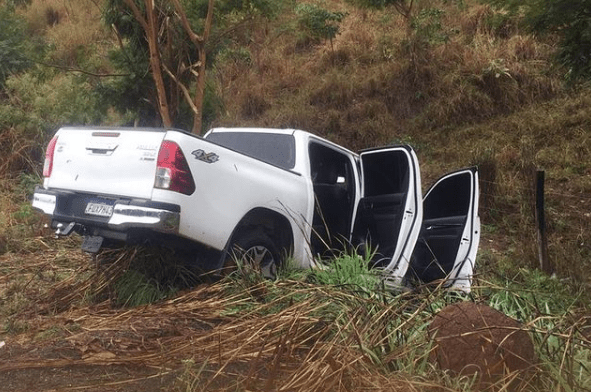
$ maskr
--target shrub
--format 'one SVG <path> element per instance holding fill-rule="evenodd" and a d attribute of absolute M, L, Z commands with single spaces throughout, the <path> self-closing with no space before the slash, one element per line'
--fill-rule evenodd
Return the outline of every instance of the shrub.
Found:
<path fill-rule="evenodd" d="M 0 30 L 0 90 L 3 89 L 6 79 L 11 75 L 27 69 L 32 64 L 30 60 L 33 53 L 32 46 L 29 41 L 24 26 L 24 22 L 6 5 L 0 5 L 0 26 L 3 26 Z"/>
<path fill-rule="evenodd" d="M 591 0 L 552 0 L 544 1 L 530 0 L 526 1 L 518 0 L 489 0 L 492 4 L 507 9 L 511 15 L 524 15 L 524 22 L 529 29 L 537 34 L 542 35 L 552 34 L 557 36 L 560 40 L 556 55 L 557 62 L 566 69 L 565 79 L 571 82 L 583 79 L 587 80 L 591 79 L 591 16 L 588 11 L 591 4 Z"/>
<path fill-rule="evenodd" d="M 314 4 L 306 3 L 302 3 L 296 7 L 296 12 L 301 29 L 311 38 L 330 40 L 332 45 L 332 40 L 336 37 L 339 32 L 339 25 L 340 23 L 346 15 L 345 13 L 334 11 L 336 12 L 329 11 Z"/>

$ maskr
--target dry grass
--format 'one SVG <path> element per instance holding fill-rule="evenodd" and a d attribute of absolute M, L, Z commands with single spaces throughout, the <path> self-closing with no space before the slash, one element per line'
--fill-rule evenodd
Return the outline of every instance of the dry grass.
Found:
<path fill-rule="evenodd" d="M 166 390 L 205 391 L 255 390 L 260 391 L 468 391 L 473 380 L 441 372 L 429 360 L 431 343 L 425 329 L 435 312 L 454 299 L 437 290 L 392 297 L 356 292 L 345 287 L 317 286 L 300 281 L 284 280 L 274 283 L 262 281 L 243 288 L 244 282 L 229 280 L 203 285 L 172 298 L 149 305 L 130 308 L 113 306 L 113 302 L 97 300 L 108 281 L 99 278 L 112 275 L 103 271 L 99 275 L 88 263 L 88 258 L 73 258 L 74 252 L 63 255 L 47 251 L 32 258 L 22 258 L 6 255 L 0 259 L 2 274 L 0 297 L 5 299 L 2 311 L 9 321 L 0 337 L 9 346 L 33 344 L 42 347 L 54 347 L 50 358 L 22 355 L 0 365 L 0 374 L 31 371 L 46 372 L 87 367 L 107 369 L 122 365 L 129 369 L 152 369 L 147 376 L 131 371 L 125 379 L 113 382 L 112 388 L 167 374 L 174 376 L 174 383 L 166 386 Z M 528 315 L 523 328 L 534 336 L 540 361 L 530 372 L 530 382 L 521 390 L 535 392 L 555 389 L 559 386 L 585 387 L 580 365 L 588 363 L 591 346 L 589 339 L 589 319 L 582 308 L 572 307 L 567 318 L 554 314 Z M 539 305 L 527 301 L 537 298 L 543 304 L 548 293 L 529 285 L 522 293 L 487 281 L 483 286 L 474 288 L 477 298 L 503 299 L 504 311 L 515 317 L 526 308 L 530 311 Z M 96 380 L 74 379 L 73 390 L 94 388 Z M 487 390 L 499 390 L 516 375 L 511 375 Z M 562 362 L 558 359 L 566 352 L 572 353 L 572 360 Z M 120 253 L 124 265 L 130 254 Z M 103 380 L 100 385 L 105 388 L 111 385 Z"/>
<path fill-rule="evenodd" d="M 422 161 L 429 172 L 431 161 L 437 165 L 444 160 L 448 163 L 435 169 L 440 173 L 453 169 L 453 165 L 486 164 L 495 166 L 494 178 L 484 178 L 482 199 L 486 199 L 481 215 L 486 216 L 485 225 L 490 240 L 501 241 L 503 237 L 511 243 L 493 245 L 495 250 L 502 252 L 511 260 L 520 260 L 519 265 L 537 266 L 537 256 L 534 221 L 533 171 L 540 168 L 546 170 L 546 209 L 551 259 L 555 261 L 560 276 L 583 282 L 589 282 L 589 247 L 588 226 L 591 222 L 587 213 L 591 207 L 587 196 L 591 185 L 588 172 L 590 140 L 583 129 L 591 122 L 591 113 L 588 109 L 588 92 L 582 91 L 543 105 L 530 107 L 517 113 L 488 122 L 443 133 L 429 139 L 438 148 L 426 152 Z"/>
<path fill-rule="evenodd" d="M 256 66 L 245 64 L 233 71 L 231 81 L 220 79 L 228 113 L 216 122 L 220 124 L 302 128 L 317 133 L 354 150 L 388 143 L 409 142 L 418 151 L 425 187 L 446 171 L 472 164 L 494 167 L 494 177 L 485 174 L 483 215 L 487 238 L 482 249 L 495 251 L 511 264 L 536 267 L 537 261 L 531 190 L 533 168 L 544 168 L 547 172 L 550 256 L 556 263 L 561 276 L 588 282 L 589 231 L 588 200 L 585 195 L 589 187 L 589 149 L 586 131 L 591 120 L 586 101 L 587 89 L 573 95 L 564 90 L 559 70 L 552 66 L 553 40 L 542 41 L 527 34 L 515 20 L 489 6 L 468 1 L 462 10 L 453 2 L 435 1 L 428 6 L 443 10 L 440 32 L 448 35 L 448 42 L 423 46 L 420 36 L 408 35 L 406 22 L 393 11 L 379 12 L 361 11 L 338 2 L 323 3 L 324 8 L 348 11 L 332 49 L 328 42 L 308 46 L 303 49 L 294 48 L 297 32 L 285 28 L 278 37 L 271 28 L 267 35 L 256 29 L 257 45 L 241 49 L 256 53 Z"/>
<path fill-rule="evenodd" d="M 101 20 L 101 8 L 105 2 L 89 0 L 66 1 L 58 0 L 33 0 L 30 5 L 18 11 L 24 16 L 31 34 L 44 36 L 53 47 L 51 54 L 51 61 L 61 66 L 80 67 L 94 66 L 86 71 L 97 71 L 96 67 L 107 67 L 105 58 L 108 48 L 112 47 L 114 42 L 109 30 L 104 26 Z"/>
<path fill-rule="evenodd" d="M 0 179 L 0 256 L 6 252 L 26 253 L 40 249 L 47 249 L 54 244 L 45 237 L 47 231 L 43 226 L 48 222 L 32 210 L 29 199 L 31 186 L 38 181 L 38 177 L 33 175 L 27 176 L 24 175 L 19 178 L 8 178 Z"/>
<path fill-rule="evenodd" d="M 19 173 L 34 173 L 38 171 L 43 149 L 38 141 L 25 138 L 22 133 L 14 127 L 8 127 L 0 130 L 0 151 L 4 152 L 0 158 L 0 173 L 3 173 L 3 178 L 13 177 Z"/>
<path fill-rule="evenodd" d="M 551 59 L 550 46 L 522 33 L 514 26 L 495 27 L 492 19 L 498 14 L 488 6 L 470 4 L 465 12 L 460 12 L 454 2 L 434 2 L 431 6 L 445 11 L 441 20 L 441 32 L 448 35 L 448 43 L 424 45 L 422 37 L 407 33 L 407 23 L 393 11 L 383 13 L 361 11 L 338 2 L 323 5 L 331 9 L 345 10 L 348 14 L 341 25 L 341 33 L 331 46 L 328 42 L 309 46 L 304 51 L 293 48 L 298 31 L 282 29 L 279 38 L 273 30 L 265 36 L 255 27 L 256 44 L 246 47 L 256 60 L 252 65 L 244 64 L 240 71 L 227 69 L 234 76 L 220 81 L 224 96 L 239 98 L 226 100 L 227 116 L 219 122 L 226 124 L 246 122 L 251 125 L 266 125 L 300 127 L 333 137 L 352 148 L 367 147 L 402 139 L 405 135 L 420 133 L 427 129 L 477 122 L 519 109 L 525 105 L 556 97 L 560 92 L 560 83 L 555 75 L 546 73 Z"/>

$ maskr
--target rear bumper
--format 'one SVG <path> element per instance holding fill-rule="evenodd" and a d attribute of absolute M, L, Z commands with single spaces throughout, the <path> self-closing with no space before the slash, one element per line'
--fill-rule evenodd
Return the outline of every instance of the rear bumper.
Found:
<path fill-rule="evenodd" d="M 117 233 L 124 234 L 111 236 L 122 240 L 126 232 L 137 229 L 146 229 L 157 232 L 169 234 L 178 234 L 180 221 L 180 207 L 174 204 L 153 202 L 146 200 L 130 199 L 83 194 L 62 190 L 47 190 L 37 186 L 31 204 L 36 209 L 52 217 L 52 226 L 62 223 L 68 224 L 73 222 L 85 230 L 91 235 L 96 235 L 96 231 L 105 232 L 105 229 Z M 112 214 L 108 216 L 96 216 L 85 213 L 87 203 L 98 200 L 112 206 Z"/>
<path fill-rule="evenodd" d="M 110 228 L 121 230 L 126 230 L 132 228 L 148 228 L 160 232 L 175 234 L 179 232 L 180 213 L 159 208 L 137 206 L 133 205 L 127 205 L 115 204 L 113 214 L 108 223 Z"/>

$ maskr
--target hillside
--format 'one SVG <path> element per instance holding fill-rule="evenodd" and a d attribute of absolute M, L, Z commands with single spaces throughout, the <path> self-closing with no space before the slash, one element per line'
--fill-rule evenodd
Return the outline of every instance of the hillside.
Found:
<path fill-rule="evenodd" d="M 538 37 L 527 32 L 519 17 L 477 1 L 417 1 L 413 20 L 403 18 L 395 9 L 363 10 L 341 0 L 309 0 L 321 8 L 344 15 L 334 40 L 319 38 L 304 29 L 294 2 L 284 1 L 280 12 L 267 19 L 259 13 L 216 35 L 210 44 L 204 120 L 208 126 L 292 127 L 311 131 L 354 150 L 404 142 L 413 145 L 420 160 L 424 187 L 454 168 L 476 164 L 480 168 L 482 236 L 477 265 L 476 288 L 472 297 L 521 320 L 532 334 L 541 363 L 526 390 L 582 390 L 590 387 L 589 292 L 591 278 L 591 87 L 587 84 L 565 85 L 565 71 L 553 62 L 558 40 L 553 36 Z M 312 390 L 297 380 L 341 367 L 339 392 L 354 385 L 381 390 L 470 390 L 470 381 L 452 377 L 428 366 L 428 342 L 423 335 L 428 318 L 450 300 L 443 292 L 425 292 L 415 299 L 397 298 L 384 306 L 370 298 L 357 298 L 345 287 L 318 288 L 294 278 L 278 283 L 244 281 L 207 285 L 146 307 L 121 307 L 110 291 L 92 280 L 98 278 L 87 257 L 78 250 L 79 239 L 54 240 L 43 219 L 30 208 L 28 197 L 39 182 L 45 145 L 58 126 L 78 124 L 107 125 L 142 123 L 156 125 L 150 108 L 128 101 L 146 88 L 131 70 L 121 70 L 115 53 L 123 44 L 102 15 L 109 1 L 8 0 L 0 5 L 1 10 L 0 59 L 12 59 L 0 70 L 0 311 L 4 321 L 0 336 L 12 348 L 9 354 L 0 344 L 0 359 L 18 358 L 14 364 L 0 365 L 0 381 L 15 378 L 11 391 L 31 377 L 47 377 L 47 383 L 29 390 L 60 389 L 70 383 L 81 388 L 108 378 L 106 390 L 252 390 L 274 390 L 272 379 L 294 381 L 293 390 Z M 552 278 L 538 272 L 538 252 L 534 213 L 534 170 L 545 170 L 548 254 L 557 274 Z M 408 321 L 374 329 L 356 312 L 358 307 L 369 307 L 367 317 L 381 327 L 383 318 Z M 280 366 L 285 341 L 281 334 L 294 337 L 293 357 Z M 263 340 L 251 340 L 248 334 L 234 335 L 235 328 L 265 332 Z M 309 348 L 297 325 L 318 337 L 319 345 Z M 342 308 L 324 310 L 322 303 L 324 297 L 338 298 Z M 320 333 L 331 321 L 342 334 L 328 338 Z M 351 344 L 357 335 L 369 345 L 366 351 Z M 315 364 L 310 369 L 295 363 L 306 356 Z M 223 335 L 228 342 L 224 351 L 213 343 Z M 263 307 L 253 287 L 266 295 Z M 222 378 L 202 386 L 214 373 Z M 153 301 L 172 294 L 156 292 Z M 262 373 L 253 369 L 268 360 Z M 188 121 L 182 117 L 176 125 L 184 128 Z M 382 346 L 382 332 L 392 347 Z M 232 344 L 245 350 L 230 351 Z M 400 336 L 383 331 L 400 330 Z M 123 253 L 132 260 L 137 253 Z M 320 391 L 327 384 L 313 384 Z"/>
<path fill-rule="evenodd" d="M 215 122 L 226 126 L 240 124 L 301 128 L 311 130 L 355 150 L 382 144 L 409 143 L 417 150 L 422 165 L 423 183 L 429 184 L 442 174 L 457 167 L 475 164 L 481 167 L 483 194 L 481 200 L 486 235 L 482 255 L 509 265 L 535 267 L 537 260 L 533 214 L 533 169 L 546 170 L 550 254 L 561 277 L 589 283 L 589 237 L 585 228 L 589 223 L 589 150 L 591 146 L 587 129 L 590 119 L 587 88 L 565 90 L 561 71 L 552 65 L 552 40 L 540 41 L 520 30 L 515 20 L 507 19 L 487 5 L 468 3 L 463 8 L 452 2 L 432 2 L 432 7 L 440 13 L 427 13 L 410 39 L 406 34 L 405 20 L 392 10 L 384 12 L 362 12 L 338 2 L 331 2 L 334 9 L 347 11 L 340 33 L 333 42 L 302 45 L 296 36 L 253 33 L 254 41 L 249 48 L 253 61 L 245 63 L 236 61 L 221 65 L 216 71 L 220 81 L 218 86 L 226 113 Z"/>

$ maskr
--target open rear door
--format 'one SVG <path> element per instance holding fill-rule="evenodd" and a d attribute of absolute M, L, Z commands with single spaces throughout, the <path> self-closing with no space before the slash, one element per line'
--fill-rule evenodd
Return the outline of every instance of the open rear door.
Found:
<path fill-rule="evenodd" d="M 411 268 L 412 272 L 423 282 L 430 282 L 442 279 L 447 279 L 445 285 L 466 292 L 470 291 L 473 270 L 480 237 L 480 222 L 478 214 L 478 199 L 479 195 L 478 172 L 476 166 L 447 174 L 436 182 L 428 191 L 423 201 L 423 222 L 420 235 L 412 257 Z"/>
<path fill-rule="evenodd" d="M 355 244 L 365 244 L 370 251 L 376 253 L 372 259 L 375 267 L 384 268 L 385 275 L 387 284 L 400 285 L 407 271 L 410 259 L 419 234 L 422 220 L 422 198 L 419 166 L 416 155 L 410 146 L 395 146 L 363 151 L 360 155 L 362 178 L 362 194 L 357 209 L 352 238 Z"/>

